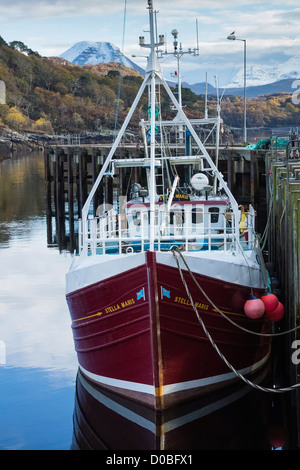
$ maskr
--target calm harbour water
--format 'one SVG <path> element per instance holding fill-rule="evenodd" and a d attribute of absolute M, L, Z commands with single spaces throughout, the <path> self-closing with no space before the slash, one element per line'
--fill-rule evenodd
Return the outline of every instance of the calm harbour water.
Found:
<path fill-rule="evenodd" d="M 15 155 L 0 163 L 0 372 L 0 450 L 67 450 L 71 447 L 73 432 L 73 414 L 75 403 L 75 389 L 77 370 L 77 360 L 73 343 L 69 314 L 65 298 L 65 276 L 71 261 L 71 255 L 47 244 L 47 224 L 46 191 L 43 153 Z M 206 442 L 199 448 L 216 449 L 228 448 L 239 449 L 271 449 L 266 436 L 271 423 L 281 424 L 281 413 L 274 414 L 274 401 L 265 402 L 265 397 L 255 395 L 252 399 L 244 402 L 232 410 L 226 409 L 226 413 L 219 397 L 213 404 L 211 426 L 208 422 L 207 403 L 205 421 L 197 431 L 206 435 Z M 240 397 L 244 400 L 248 393 L 243 385 L 238 391 L 234 391 L 228 403 L 236 403 Z M 99 404 L 99 413 L 103 412 L 103 404 Z M 188 435 L 183 428 L 182 437 Z M 197 434 L 199 443 L 201 434 Z M 130 443 L 132 450 L 135 444 Z"/>
<path fill-rule="evenodd" d="M 65 275 L 71 260 L 70 255 L 47 247 L 47 237 L 45 197 L 44 163 L 42 154 L 27 154 L 3 161 L 0 165 L 0 338 L 2 348 L 0 371 L 0 449 L 69 449 L 72 437 L 72 416 L 74 405 L 74 387 L 77 370 L 77 363 L 73 344 L 68 311 L 64 295 L 65 285 Z"/>

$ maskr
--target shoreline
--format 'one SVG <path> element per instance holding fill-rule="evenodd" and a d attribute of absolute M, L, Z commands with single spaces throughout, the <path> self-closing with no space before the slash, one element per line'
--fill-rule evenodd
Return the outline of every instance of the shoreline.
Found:
<path fill-rule="evenodd" d="M 75 147 L 81 144 L 103 143 L 112 144 L 114 139 L 114 131 L 109 129 L 103 132 L 93 132 L 85 131 L 81 133 L 73 134 L 50 135 L 42 133 L 31 132 L 30 130 L 21 132 L 15 131 L 11 129 L 2 127 L 0 130 L 0 162 L 6 159 L 12 158 L 14 154 L 21 151 L 43 151 L 48 145 L 60 145 L 67 144 Z M 273 128 L 268 127 L 264 128 L 247 128 L 250 140 L 255 141 L 260 138 L 270 137 L 272 135 L 278 135 L 282 133 L 287 134 L 288 128 Z M 243 129 L 232 128 L 228 128 L 230 133 L 236 138 L 234 140 L 240 141 L 239 134 Z M 126 135 L 126 141 L 131 142 L 136 136 L 136 130 L 131 129 Z"/>
<path fill-rule="evenodd" d="M 7 159 L 12 158 L 15 153 L 22 151 L 42 151 L 49 145 L 62 145 L 63 143 L 71 145 L 75 147 L 80 143 L 85 143 L 87 144 L 96 142 L 107 143 L 113 143 L 113 131 L 108 131 L 104 133 L 94 133 L 84 132 L 81 134 L 70 134 L 56 135 L 40 134 L 28 131 L 19 132 L 6 128 L 2 128 L 0 131 L 0 161 Z M 128 137 L 130 141 L 131 136 L 129 133 Z"/>

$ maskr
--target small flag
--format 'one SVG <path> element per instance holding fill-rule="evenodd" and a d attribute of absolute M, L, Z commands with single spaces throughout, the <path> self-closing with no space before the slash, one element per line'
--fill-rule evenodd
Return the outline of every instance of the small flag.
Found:
<path fill-rule="evenodd" d="M 166 297 L 170 299 L 170 291 L 165 289 L 166 288 L 161 287 L 161 299 L 163 299 L 163 297 Z"/>
<path fill-rule="evenodd" d="M 143 287 L 139 292 L 136 293 L 137 297 L 137 300 L 140 300 L 142 297 L 145 301 L 145 291 Z"/>

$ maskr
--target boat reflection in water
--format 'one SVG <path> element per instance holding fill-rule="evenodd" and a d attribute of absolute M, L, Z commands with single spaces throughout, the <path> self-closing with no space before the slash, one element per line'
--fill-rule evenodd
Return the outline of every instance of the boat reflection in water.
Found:
<path fill-rule="evenodd" d="M 268 396 L 240 382 L 222 391 L 216 392 L 193 401 L 184 402 L 174 407 L 158 411 L 137 402 L 107 391 L 83 376 L 79 369 L 77 374 L 74 416 L 74 429 L 71 450 L 176 450 L 180 449 L 191 450 L 222 450 L 271 449 L 270 445 L 266 439 L 270 408 L 266 400 Z M 269 370 L 265 368 L 256 378 L 255 382 L 261 384 L 267 379 Z"/>

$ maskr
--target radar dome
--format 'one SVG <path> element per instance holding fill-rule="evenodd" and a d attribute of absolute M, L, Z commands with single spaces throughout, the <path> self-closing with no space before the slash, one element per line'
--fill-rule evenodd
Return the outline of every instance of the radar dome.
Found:
<path fill-rule="evenodd" d="M 202 191 L 208 186 L 209 182 L 208 178 L 205 174 L 201 173 L 196 173 L 191 179 L 191 184 L 194 189 L 200 191 Z"/>

